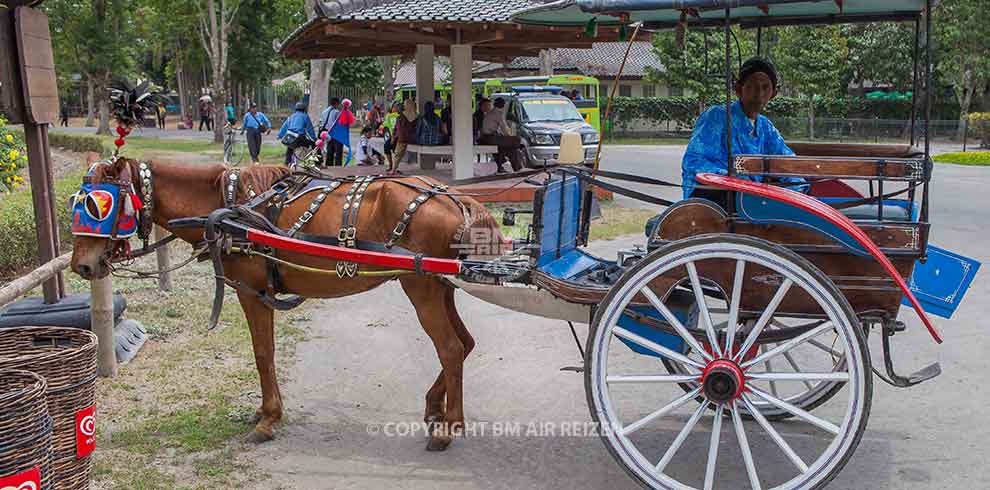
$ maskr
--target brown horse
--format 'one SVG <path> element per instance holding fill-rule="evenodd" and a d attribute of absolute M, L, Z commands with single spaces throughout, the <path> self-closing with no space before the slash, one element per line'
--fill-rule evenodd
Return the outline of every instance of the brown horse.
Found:
<path fill-rule="evenodd" d="M 442 368 L 426 395 L 425 421 L 435 426 L 426 449 L 443 450 L 452 442 L 453 436 L 463 424 L 462 380 L 463 362 L 474 346 L 474 341 L 457 312 L 452 286 L 437 277 L 411 274 L 398 277 L 404 291 L 414 306 L 421 325 L 434 343 Z M 150 163 L 153 177 L 153 222 L 168 229 L 169 219 L 203 216 L 224 205 L 223 192 L 229 182 L 225 167 L 218 165 L 185 165 Z M 283 416 L 283 404 L 276 378 L 273 310 L 254 295 L 238 290 L 238 298 L 249 324 L 262 390 L 262 404 L 256 411 L 257 424 L 249 439 L 259 443 L 274 437 L 273 427 Z M 430 257 L 454 258 L 458 255 L 453 238 L 465 220 L 463 209 L 448 197 L 435 197 L 422 204 L 397 246 Z M 360 209 L 357 237 L 363 240 L 385 242 L 405 209 L 420 192 L 390 180 L 378 180 L 368 187 Z M 283 291 L 311 298 L 336 298 L 367 291 L 395 278 L 358 276 L 343 278 L 284 268 L 280 269 Z M 108 261 L 116 245 L 108 238 L 76 236 L 71 265 L 76 274 L 88 279 L 104 277 L 110 273 Z M 262 258 L 232 255 L 224 258 L 225 276 L 260 291 L 267 290 L 266 264 Z M 349 185 L 342 185 L 329 195 L 323 205 L 302 231 L 312 234 L 336 235 L 341 226 L 343 201 Z M 238 180 L 238 201 L 246 201 L 249 190 L 260 193 L 289 172 L 284 167 L 256 166 L 242 171 Z M 503 241 L 498 225 L 484 207 L 469 197 L 458 197 L 470 212 L 470 227 L 484 229 L 484 233 L 468 229 L 465 235 L 493 237 L 493 241 Z M 138 165 L 134 160 L 119 159 L 113 165 L 95 166 L 94 177 L 129 181 L 141 192 Z M 286 230 L 305 212 L 312 199 L 304 197 L 288 204 L 275 224 Z M 337 263 L 333 260 L 279 251 L 278 258 L 307 266 L 334 271 Z M 171 231 L 190 244 L 203 239 L 203 229 L 176 229 Z M 423 181 L 406 176 L 407 181 L 423 186 Z"/>

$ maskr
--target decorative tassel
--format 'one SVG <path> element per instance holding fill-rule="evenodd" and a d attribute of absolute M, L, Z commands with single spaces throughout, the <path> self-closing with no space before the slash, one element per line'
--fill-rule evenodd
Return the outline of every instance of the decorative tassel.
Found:
<path fill-rule="evenodd" d="M 587 23 L 585 27 L 584 34 L 590 37 L 598 37 L 598 28 L 597 17 L 592 17 Z"/>
<path fill-rule="evenodd" d="M 627 27 L 625 24 L 623 24 L 619 26 L 618 39 L 619 42 L 623 42 L 627 41 L 628 38 Z"/>
<path fill-rule="evenodd" d="M 124 205 L 124 211 L 125 215 L 130 217 L 135 215 L 137 211 L 143 208 L 143 204 L 138 196 L 134 194 L 129 194 L 129 199 L 125 200 Z"/>

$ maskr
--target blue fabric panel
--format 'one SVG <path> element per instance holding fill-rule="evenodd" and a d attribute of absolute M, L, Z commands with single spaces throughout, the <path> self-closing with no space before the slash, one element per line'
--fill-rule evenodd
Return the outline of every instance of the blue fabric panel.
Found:
<path fill-rule="evenodd" d="M 684 341 L 679 336 L 665 332 L 659 331 L 654 328 L 641 324 L 626 316 L 621 316 L 617 325 L 638 335 L 677 352 L 682 353 L 686 351 Z M 625 339 L 618 338 L 634 352 L 641 354 L 659 358 L 664 356 L 658 353 Z M 638 306 L 630 308 L 640 314 L 661 320 L 664 320 L 653 307 Z M 688 311 L 673 309 L 674 315 L 683 323 L 688 323 Z"/>
<path fill-rule="evenodd" d="M 924 263 L 917 261 L 909 283 L 909 287 L 926 312 L 945 318 L 950 318 L 960 303 L 981 265 L 979 261 L 930 245 L 928 249 L 928 260 Z M 905 297 L 901 304 L 911 306 Z"/>
<path fill-rule="evenodd" d="M 601 264 L 612 264 L 612 262 L 602 260 L 584 253 L 580 250 L 572 249 L 560 258 L 539 267 L 545 273 L 559 279 L 570 279 L 592 268 Z"/>
<path fill-rule="evenodd" d="M 870 256 L 868 252 L 854 239 L 842 230 L 830 222 L 814 214 L 782 202 L 742 193 L 737 193 L 737 210 L 743 218 L 754 223 L 763 224 L 775 224 L 799 227 L 819 232 L 842 244 L 855 254 L 865 256 Z"/>
<path fill-rule="evenodd" d="M 543 228 L 540 235 L 540 254 L 537 266 L 542 266 L 557 259 L 576 247 L 576 241 L 581 202 L 581 187 L 579 178 L 562 174 L 557 174 L 552 177 L 547 185 L 543 196 L 542 217 Z M 563 203 L 560 201 L 563 192 Z"/>

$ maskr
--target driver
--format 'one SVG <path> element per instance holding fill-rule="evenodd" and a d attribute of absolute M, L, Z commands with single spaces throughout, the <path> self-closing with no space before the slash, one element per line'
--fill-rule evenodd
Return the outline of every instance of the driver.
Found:
<path fill-rule="evenodd" d="M 772 62 L 755 56 L 742 65 L 734 85 L 737 100 L 731 104 L 732 144 L 732 154 L 795 155 L 770 120 L 761 113 L 778 92 L 778 75 Z M 726 110 L 724 105 L 716 105 L 704 112 L 697 121 L 682 162 L 682 185 L 685 199 L 691 197 L 708 199 L 727 209 L 729 191 L 697 188 L 696 173 L 727 174 L 726 125 Z M 806 182 L 799 178 L 781 178 L 785 182 Z M 762 181 L 762 177 L 751 175 L 750 180 Z M 800 186 L 794 190 L 803 190 L 804 186 Z"/>

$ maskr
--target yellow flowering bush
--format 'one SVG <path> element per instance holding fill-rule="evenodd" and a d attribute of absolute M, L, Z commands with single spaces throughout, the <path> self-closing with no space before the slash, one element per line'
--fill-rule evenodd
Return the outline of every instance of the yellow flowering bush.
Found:
<path fill-rule="evenodd" d="M 7 120 L 0 114 L 0 191 L 5 192 L 9 192 L 24 182 L 20 174 L 27 165 L 27 156 L 23 141 L 7 129 Z"/>

